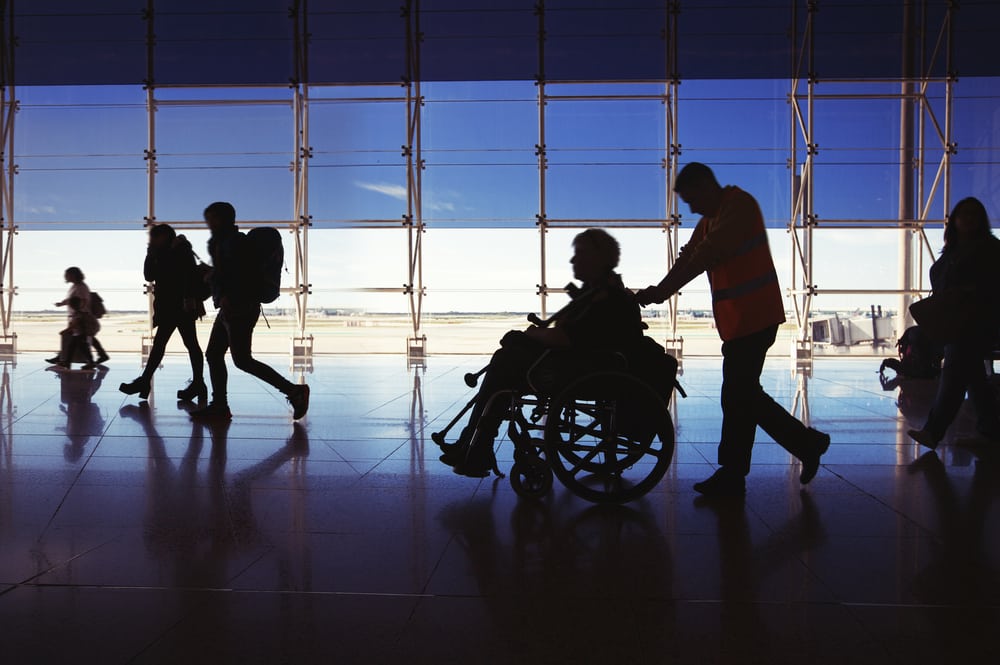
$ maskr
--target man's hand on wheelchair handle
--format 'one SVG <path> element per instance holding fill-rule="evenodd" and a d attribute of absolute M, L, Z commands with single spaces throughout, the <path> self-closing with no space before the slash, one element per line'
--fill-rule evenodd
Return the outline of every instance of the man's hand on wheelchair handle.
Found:
<path fill-rule="evenodd" d="M 636 292 L 635 296 L 638 303 L 642 306 L 657 303 L 661 303 L 671 296 L 661 285 L 651 285 Z"/>

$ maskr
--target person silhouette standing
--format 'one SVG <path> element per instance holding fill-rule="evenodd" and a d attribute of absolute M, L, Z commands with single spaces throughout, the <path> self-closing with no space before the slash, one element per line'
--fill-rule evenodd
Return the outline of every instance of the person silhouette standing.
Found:
<path fill-rule="evenodd" d="M 695 490 L 706 495 L 742 495 L 745 491 L 745 476 L 749 473 L 755 432 L 758 425 L 802 463 L 800 482 L 807 485 L 817 473 L 820 459 L 830 445 L 830 436 L 802 424 L 771 398 L 761 387 L 760 378 L 768 349 L 773 345 L 779 325 L 785 321 L 784 306 L 767 240 L 763 217 L 756 199 L 736 186 L 721 186 L 709 166 L 693 161 L 680 170 L 673 189 L 694 213 L 702 215 L 688 244 L 683 247 L 675 264 L 661 282 L 636 292 L 640 305 L 663 302 L 702 272 L 707 272 L 711 288 L 716 325 L 722 339 L 723 375 L 721 402 L 723 418 L 718 455 L 719 468 L 710 478 L 694 485 Z"/>
<path fill-rule="evenodd" d="M 269 366 L 253 358 L 251 349 L 253 331 L 261 312 L 261 305 L 254 291 L 257 267 L 246 236 L 237 228 L 235 208 L 229 202 L 214 202 L 205 209 L 204 217 L 211 233 L 208 248 L 213 267 L 210 277 L 213 301 L 218 311 L 210 335 L 206 350 L 206 355 L 212 387 L 212 400 L 208 405 L 191 413 L 192 418 L 232 418 L 227 395 L 228 374 L 224 356 L 228 350 L 235 366 L 276 388 L 285 395 L 293 409 L 293 419 L 298 420 L 306 414 L 309 404 L 310 389 L 307 384 L 295 385 Z"/>

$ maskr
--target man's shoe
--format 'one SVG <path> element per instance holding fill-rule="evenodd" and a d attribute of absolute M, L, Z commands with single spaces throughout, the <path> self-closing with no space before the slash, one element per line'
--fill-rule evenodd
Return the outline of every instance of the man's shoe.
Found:
<path fill-rule="evenodd" d="M 935 450 L 940 442 L 932 433 L 925 429 L 915 430 L 917 429 L 911 429 L 907 432 L 909 436 L 920 444 L 932 450 Z"/>
<path fill-rule="evenodd" d="M 51 364 L 55 365 L 57 364 L 61 364 L 61 358 L 60 356 L 56 356 L 45 360 L 45 362 Z"/>
<path fill-rule="evenodd" d="M 723 468 L 719 468 L 712 476 L 705 480 L 694 484 L 694 489 L 698 492 L 706 496 L 720 497 L 731 496 L 743 496 L 745 493 L 745 479 L 743 476 Z"/>
<path fill-rule="evenodd" d="M 809 483 L 815 476 L 818 471 L 821 456 L 826 453 L 830 445 L 830 435 L 811 428 L 808 430 L 815 442 L 812 452 L 802 459 L 802 468 L 800 476 L 800 483 L 804 485 Z"/>
<path fill-rule="evenodd" d="M 199 420 L 232 420 L 232 415 L 227 403 L 223 403 L 213 402 L 204 407 L 190 412 L 190 417 Z"/>
<path fill-rule="evenodd" d="M 95 362 L 95 364 L 101 364 L 109 360 L 109 355 L 105 353 L 101 353 Z"/>
<path fill-rule="evenodd" d="M 310 390 L 308 385 L 303 384 L 294 387 L 292 391 L 285 395 L 293 409 L 293 420 L 298 420 L 305 416 L 309 406 Z"/>

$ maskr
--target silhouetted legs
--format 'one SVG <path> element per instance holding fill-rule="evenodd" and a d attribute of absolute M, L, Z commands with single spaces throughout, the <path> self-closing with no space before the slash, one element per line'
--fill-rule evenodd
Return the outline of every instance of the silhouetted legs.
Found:
<path fill-rule="evenodd" d="M 220 405 L 228 404 L 227 393 L 228 372 L 225 361 L 225 355 L 228 350 L 236 367 L 260 379 L 287 395 L 295 390 L 296 386 L 269 366 L 253 358 L 251 351 L 253 330 L 260 314 L 259 309 L 242 312 L 230 312 L 219 310 L 211 331 L 205 353 L 212 385 L 212 403 Z"/>
<path fill-rule="evenodd" d="M 808 444 L 815 434 L 771 398 L 760 385 L 760 377 L 768 349 L 774 344 L 778 326 L 772 326 L 762 331 L 722 343 L 723 379 L 721 401 L 723 416 L 722 432 L 718 453 L 718 463 L 728 471 L 745 477 L 750 471 L 751 453 L 758 425 L 779 444 L 800 460 L 814 453 Z"/>
<path fill-rule="evenodd" d="M 146 383 L 150 380 L 162 361 L 169 340 L 175 329 L 179 332 L 189 356 L 193 376 L 192 383 L 200 385 L 203 381 L 204 358 L 197 337 L 194 318 L 185 318 L 175 322 L 162 322 L 158 325 L 147 363 L 141 376 Z"/>
<path fill-rule="evenodd" d="M 979 432 L 992 438 L 1000 438 L 1000 423 L 997 416 L 996 398 L 987 377 L 983 359 L 985 354 L 978 344 L 953 343 L 944 346 L 944 359 L 936 397 L 923 430 L 931 434 L 935 442 L 941 440 L 958 413 L 967 392 L 975 408 L 977 416 L 977 428 Z"/>

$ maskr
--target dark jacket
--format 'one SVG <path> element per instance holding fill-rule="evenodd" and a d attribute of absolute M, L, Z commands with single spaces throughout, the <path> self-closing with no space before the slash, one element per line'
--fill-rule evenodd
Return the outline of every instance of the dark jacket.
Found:
<path fill-rule="evenodd" d="M 946 249 L 930 268 L 930 280 L 934 292 L 957 291 L 966 295 L 975 311 L 974 323 L 969 335 L 971 341 L 995 345 L 1000 334 L 1000 239 L 989 234 L 985 239 L 956 245 Z"/>
<path fill-rule="evenodd" d="M 235 225 L 213 235 L 208 242 L 208 250 L 212 260 L 213 268 L 211 280 L 213 302 L 217 308 L 221 307 L 224 298 L 232 309 L 241 311 L 258 309 L 259 305 L 253 292 L 250 247 L 246 235 L 239 231 Z"/>
<path fill-rule="evenodd" d="M 153 317 L 153 326 L 159 325 L 166 321 L 176 321 L 181 318 L 195 316 L 189 311 L 185 311 L 184 299 L 192 296 L 195 290 L 194 280 L 198 278 L 195 269 L 196 264 L 191 244 L 184 236 L 178 236 L 170 246 L 162 248 L 149 247 L 144 264 L 144 276 L 146 281 L 154 284 Z"/>
<path fill-rule="evenodd" d="M 572 306 L 558 319 L 556 326 L 565 332 L 574 348 L 590 350 L 612 350 L 619 351 L 632 348 L 641 339 L 643 332 L 640 308 L 631 290 L 625 288 L 619 275 L 612 273 L 607 283 L 593 291 L 585 285 L 578 306 Z"/>

